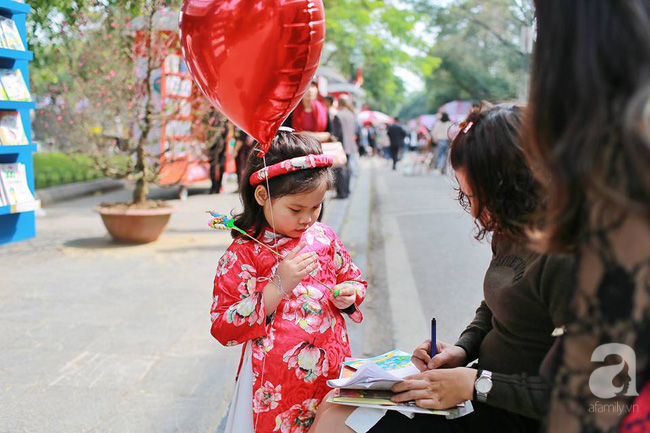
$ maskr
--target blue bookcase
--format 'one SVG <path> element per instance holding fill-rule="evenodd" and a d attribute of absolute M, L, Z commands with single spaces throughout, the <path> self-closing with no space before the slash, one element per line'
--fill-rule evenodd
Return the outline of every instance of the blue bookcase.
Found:
<path fill-rule="evenodd" d="M 16 111 L 20 112 L 25 132 L 31 144 L 19 146 L 0 146 L 0 163 L 21 163 L 25 165 L 29 188 L 34 194 L 34 171 L 32 154 L 36 151 L 36 146 L 31 143 L 31 121 L 30 112 L 35 106 L 34 102 L 0 101 L 0 111 Z M 40 204 L 36 203 L 0 207 L 0 244 L 10 243 L 35 237 L 35 216 L 34 211 Z M 26 15 L 32 11 L 28 4 L 7 0 L 0 0 L 0 15 L 12 19 L 16 24 L 24 45 L 27 50 Z M 20 69 L 29 88 L 29 63 L 33 58 L 33 53 L 29 51 L 19 51 L 0 48 L 0 69 Z"/>

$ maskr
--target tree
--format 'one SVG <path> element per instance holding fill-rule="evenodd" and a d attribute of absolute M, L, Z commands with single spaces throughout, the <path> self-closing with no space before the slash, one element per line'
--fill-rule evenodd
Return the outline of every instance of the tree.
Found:
<path fill-rule="evenodd" d="M 430 0 L 411 0 L 411 4 L 429 27 L 435 32 L 435 43 L 429 44 L 428 57 L 434 61 L 424 64 L 430 67 L 421 71 L 426 78 L 425 104 L 422 108 L 429 112 L 435 112 L 439 106 L 449 101 L 459 99 L 490 100 L 505 100 L 524 96 L 528 69 L 529 55 L 521 50 L 520 43 L 522 27 L 532 27 L 534 20 L 534 9 L 531 0 L 456 0 L 445 6 L 437 6 Z"/>
<path fill-rule="evenodd" d="M 403 100 L 405 92 L 402 80 L 394 73 L 397 66 L 410 67 L 414 61 L 404 50 L 404 46 L 420 43 L 412 32 L 417 18 L 411 11 L 400 9 L 383 0 L 324 0 L 327 30 L 326 37 L 327 45 L 321 61 L 322 65 L 334 65 L 352 80 L 356 75 L 359 68 L 363 68 L 364 87 L 368 96 L 367 103 L 374 109 L 382 111 L 393 112 Z"/>
<path fill-rule="evenodd" d="M 77 28 L 78 34 L 83 36 L 77 42 L 69 39 L 68 68 L 62 68 L 60 63 L 48 71 L 57 75 L 54 83 L 42 83 L 42 95 L 49 105 L 38 110 L 34 127 L 35 135 L 75 141 L 76 145 L 93 158 L 97 166 L 105 175 L 116 178 L 129 178 L 135 180 L 133 203 L 144 203 L 147 199 L 149 183 L 156 181 L 160 165 L 159 138 L 152 133 L 163 116 L 178 114 L 178 107 L 158 113 L 154 106 L 156 102 L 154 72 L 159 69 L 177 40 L 174 32 L 163 32 L 154 30 L 154 17 L 161 9 L 163 0 L 143 0 L 137 9 L 141 14 L 139 35 L 134 32 L 134 18 L 129 9 L 109 8 L 89 10 L 82 25 Z M 119 159 L 117 165 L 113 157 L 115 153 L 127 155 L 127 159 Z M 54 47 L 42 47 L 50 51 Z"/>

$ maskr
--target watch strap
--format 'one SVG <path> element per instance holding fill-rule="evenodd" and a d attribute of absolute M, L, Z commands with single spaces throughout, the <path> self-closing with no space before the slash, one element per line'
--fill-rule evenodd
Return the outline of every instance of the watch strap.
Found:
<path fill-rule="evenodd" d="M 481 369 L 477 369 L 477 374 L 475 382 L 475 386 L 473 388 L 473 401 L 478 401 L 478 398 L 476 386 L 476 380 L 477 380 L 481 377 L 483 370 Z"/>

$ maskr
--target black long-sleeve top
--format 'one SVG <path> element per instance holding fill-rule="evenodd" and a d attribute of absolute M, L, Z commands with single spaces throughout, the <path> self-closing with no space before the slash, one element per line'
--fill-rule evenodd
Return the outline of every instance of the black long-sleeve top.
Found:
<path fill-rule="evenodd" d="M 496 236 L 493 245 L 493 257 L 484 279 L 484 298 L 477 310 L 473 320 L 461 335 L 456 344 L 466 350 L 468 363 L 478 359 L 479 368 L 492 371 L 493 388 L 488 396 L 487 404 L 536 419 L 542 418 L 547 409 L 551 388 L 539 374 L 540 365 L 554 342 L 551 336 L 553 329 L 564 324 L 566 320 L 567 305 L 573 286 L 574 258 L 567 255 L 542 255 L 526 249 L 522 243 Z"/>

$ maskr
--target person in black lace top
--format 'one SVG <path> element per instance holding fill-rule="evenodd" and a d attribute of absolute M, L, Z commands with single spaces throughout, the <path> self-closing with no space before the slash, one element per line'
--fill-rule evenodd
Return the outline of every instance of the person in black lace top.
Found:
<path fill-rule="evenodd" d="M 534 238 L 542 251 L 572 251 L 577 256 L 576 287 L 571 303 L 571 313 L 557 357 L 546 362 L 555 381 L 546 427 L 549 432 L 592 432 L 647 431 L 650 421 L 647 414 L 621 426 L 621 422 L 629 411 L 647 410 L 650 373 L 650 0 L 537 0 L 537 40 L 533 57 L 528 134 L 524 142 L 528 156 L 548 196 L 547 204 L 541 213 Z M 645 397 L 636 397 L 645 388 Z"/>

